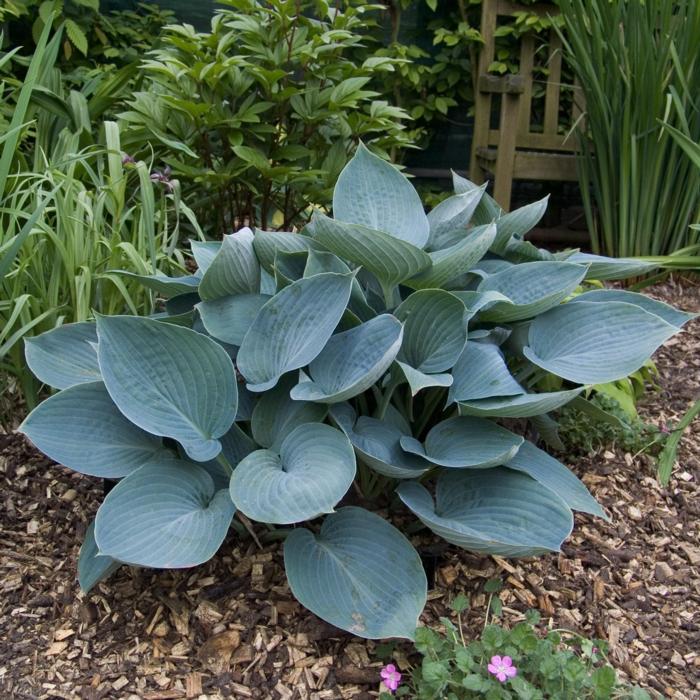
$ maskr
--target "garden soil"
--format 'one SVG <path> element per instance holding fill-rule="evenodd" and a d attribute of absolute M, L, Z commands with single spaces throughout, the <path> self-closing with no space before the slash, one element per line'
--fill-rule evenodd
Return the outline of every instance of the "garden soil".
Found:
<path fill-rule="evenodd" d="M 102 495 L 102 483 L 56 466 L 30 448 L 19 435 L 0 433 L 0 699 L 60 698 L 145 700 L 243 698 L 318 700 L 376 697 L 383 646 L 356 639 L 326 624 L 296 604 L 285 582 L 280 547 L 230 538 L 213 561 L 196 569 L 171 572 L 124 568 L 89 595 L 82 595 L 76 582 L 76 562 L 81 539 Z M 631 679 L 674 700 L 700 698 L 700 420 L 686 432 L 669 488 L 657 485 L 652 460 L 610 448 L 571 464 L 604 506 L 612 522 L 577 515 L 574 533 L 559 555 L 516 561 L 479 557 L 451 548 L 441 548 L 424 535 L 415 542 L 435 555 L 435 581 L 422 622 L 437 625 L 453 597 L 464 591 L 471 599 L 464 622 L 475 635 L 483 624 L 488 597 L 482 590 L 487 579 L 502 578 L 503 618 L 507 625 L 521 620 L 526 609 L 540 609 L 543 625 L 560 626 L 609 641 L 611 662 Z M 660 425 L 672 424 L 700 394 L 700 321 L 695 321 L 656 355 L 663 389 L 644 400 L 643 417 Z M 700 311 L 700 288 L 687 282 L 669 282 L 646 291 L 683 308 Z M 396 643 L 393 660 L 405 672 L 413 660 L 410 643 Z"/>

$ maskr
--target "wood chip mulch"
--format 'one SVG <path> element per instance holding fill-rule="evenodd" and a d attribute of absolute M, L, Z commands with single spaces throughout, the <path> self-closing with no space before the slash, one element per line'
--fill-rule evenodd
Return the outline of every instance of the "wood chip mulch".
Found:
<path fill-rule="evenodd" d="M 78 591 L 76 561 L 80 540 L 102 496 L 102 484 L 56 466 L 32 450 L 17 434 L 0 434 L 0 699 L 61 698 L 146 700 L 238 698 L 270 698 L 285 700 L 324 700 L 377 697 L 380 665 L 376 643 L 360 641 L 324 623 L 295 603 L 285 582 L 279 545 L 264 547 L 231 537 L 214 560 L 197 569 L 159 572 L 124 567 L 87 597 Z M 479 557 L 447 547 L 438 553 L 435 582 L 422 622 L 437 625 L 452 598 L 463 591 L 471 598 L 466 624 L 474 632 L 482 625 L 487 602 L 483 587 L 488 578 L 499 577 L 506 583 L 500 594 L 506 623 L 516 622 L 528 608 L 538 608 L 543 622 L 609 640 L 611 661 L 630 679 L 674 700 L 700 698 L 700 437 L 698 420 L 685 434 L 671 483 L 665 490 L 657 484 L 651 459 L 612 449 L 582 458 L 572 465 L 610 514 L 612 523 L 577 515 L 576 529 L 561 554 L 516 561 Z M 661 373 L 662 392 L 648 396 L 642 411 L 646 419 L 661 424 L 674 423 L 700 394 L 700 321 L 693 322 L 654 357 Z M 646 291 L 686 309 L 700 311 L 700 288 L 688 283 L 669 282 Z M 412 659 L 410 644 L 398 643 L 394 650 L 394 660 L 404 671 Z"/>

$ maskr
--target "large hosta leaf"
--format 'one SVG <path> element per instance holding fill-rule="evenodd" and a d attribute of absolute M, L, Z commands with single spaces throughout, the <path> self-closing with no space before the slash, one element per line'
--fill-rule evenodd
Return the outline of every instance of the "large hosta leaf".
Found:
<path fill-rule="evenodd" d="M 334 254 L 328 252 L 312 250 L 308 252 L 307 261 L 303 276 L 308 277 L 325 272 L 329 272 L 346 273 L 350 271 L 349 266 Z M 360 320 L 365 321 L 372 319 L 376 314 L 374 310 L 368 305 L 367 300 L 357 277 L 353 282 L 349 305 L 349 308 Z"/>
<path fill-rule="evenodd" d="M 625 377 L 640 368 L 659 346 L 678 331 L 676 327 L 635 305 L 623 302 L 613 301 L 606 304 L 580 301 L 554 308 L 534 320 L 529 329 L 529 344 L 523 351 L 526 357 L 536 365 L 556 375 L 577 383 L 588 384 L 604 383 Z"/>
<path fill-rule="evenodd" d="M 230 295 L 258 293 L 260 285 L 260 265 L 257 259 L 253 245 L 254 236 L 251 230 L 246 227 L 237 232 L 224 236 L 221 248 L 203 275 L 199 287 L 199 294 L 203 300 L 210 300 Z"/>
<path fill-rule="evenodd" d="M 364 392 L 377 382 L 390 366 L 400 349 L 403 335 L 403 329 L 401 323 L 389 314 L 384 314 L 347 331 L 332 336 L 323 350 L 309 366 L 310 379 L 302 382 L 292 389 L 291 395 L 293 399 L 329 403 L 339 403 Z"/>
<path fill-rule="evenodd" d="M 258 294 L 243 294 L 234 296 L 228 296 L 201 302 L 196 306 L 206 331 L 214 337 L 226 343 L 240 347 L 246 334 L 263 305 L 272 297 L 268 295 Z"/>
<path fill-rule="evenodd" d="M 467 318 L 470 319 L 477 314 L 480 310 L 488 308 L 499 302 L 510 302 L 509 298 L 499 292 L 493 291 L 480 292 L 476 291 L 455 291 L 450 292 L 462 301 L 466 308 L 468 313 Z"/>
<path fill-rule="evenodd" d="M 142 430 L 125 418 L 115 405 L 102 382 L 92 382 L 74 385 L 50 397 L 33 410 L 20 427 L 21 431 L 43 452 L 52 459 L 81 473 L 104 478 L 121 478 L 131 473 L 153 458 L 162 448 L 162 440 Z"/>
<path fill-rule="evenodd" d="M 510 557 L 529 556 L 559 549 L 572 530 L 573 518 L 571 510 L 555 493 L 521 472 L 499 467 L 494 469 L 467 471 L 446 471 L 441 474 L 437 483 L 435 501 L 424 487 L 416 482 L 403 482 L 397 490 L 401 499 L 425 525 L 449 542 L 471 551 Z"/>
<path fill-rule="evenodd" d="M 137 280 L 145 287 L 153 291 L 167 299 L 179 295 L 195 291 L 197 291 L 200 281 L 199 276 L 189 275 L 177 277 L 170 277 L 162 273 L 158 273 L 151 275 L 143 275 L 123 270 L 115 270 L 111 273 L 118 275 Z"/>
<path fill-rule="evenodd" d="M 317 248 L 313 240 L 307 236 L 288 232 L 274 232 L 259 230 L 255 230 L 253 243 L 255 252 L 260 263 L 267 272 L 272 272 L 276 256 L 280 252 L 288 252 L 288 253 L 308 251 Z"/>
<path fill-rule="evenodd" d="M 496 232 L 496 224 L 489 224 L 463 232 L 462 239 L 450 247 L 429 253 L 432 264 L 429 268 L 404 283 L 408 286 L 417 289 L 441 288 L 461 274 L 469 271 L 486 253 L 494 240 Z"/>
<path fill-rule="evenodd" d="M 406 452 L 401 448 L 400 439 L 408 430 L 407 426 L 404 431 L 391 421 L 362 416 L 358 420 L 352 407 L 348 404 L 338 404 L 331 407 L 330 416 L 349 438 L 359 459 L 365 464 L 379 473 L 390 478 L 401 479 L 417 478 L 430 469 L 432 465 L 424 459 Z"/>
<path fill-rule="evenodd" d="M 25 358 L 29 368 L 39 380 L 52 387 L 59 389 L 64 389 L 76 384 L 101 380 L 101 376 L 95 348 L 97 341 L 96 327 L 94 323 L 85 322 L 64 325 L 36 336 L 25 339 Z"/>
<path fill-rule="evenodd" d="M 249 390 L 260 392 L 273 388 L 283 373 L 306 366 L 320 353 L 342 317 L 348 303 L 354 274 L 325 273 L 298 280 L 286 287 L 267 302 L 260 310 L 244 338 L 239 351 L 237 361 L 238 368 L 248 382 Z"/>
<path fill-rule="evenodd" d="M 426 248 L 431 251 L 436 251 L 453 246 L 467 235 L 467 228 L 486 188 L 486 184 L 469 191 L 449 197 L 438 204 L 428 214 L 428 221 L 430 225 L 430 234 Z"/>
<path fill-rule="evenodd" d="M 318 535 L 303 528 L 293 530 L 286 539 L 284 547 L 285 566 L 290 588 L 297 599 L 320 618 L 357 636 L 374 639 L 393 637 L 413 638 L 418 619 L 427 599 L 427 581 L 419 556 L 406 538 L 383 518 L 358 507 L 346 507 L 326 518 Z"/>
<path fill-rule="evenodd" d="M 588 266 L 585 278 L 602 281 L 609 280 L 620 280 L 642 275 L 658 267 L 657 264 L 630 258 L 613 258 L 586 253 L 576 252 L 568 258 L 568 261 Z"/>
<path fill-rule="evenodd" d="M 400 444 L 404 450 L 420 456 L 435 464 L 452 468 L 486 468 L 504 464 L 515 455 L 523 442 L 523 438 L 489 421 L 471 417 L 454 417 L 440 422 L 429 431 L 424 444 L 411 437 L 401 437 Z"/>
<path fill-rule="evenodd" d="M 500 397 L 512 396 L 525 393 L 523 389 L 509 372 L 502 353 L 496 345 L 490 343 L 476 342 L 468 342 L 465 347 L 459 359 L 452 370 L 454 380 L 448 395 L 448 402 L 482 399 L 495 396 Z"/>
<path fill-rule="evenodd" d="M 427 253 L 415 246 L 381 231 L 372 229 L 362 225 L 337 221 L 321 214 L 316 214 L 310 226 L 315 240 L 343 259 L 362 266 L 376 276 L 386 290 L 415 275 L 431 265 L 431 260 Z"/>
<path fill-rule="evenodd" d="M 94 536 L 94 520 L 88 526 L 78 559 L 78 578 L 80 587 L 83 592 L 87 593 L 98 583 L 107 578 L 123 564 L 108 556 L 100 555 Z"/>
<path fill-rule="evenodd" d="M 319 423 L 307 423 L 297 427 L 286 436 L 281 445 L 279 454 L 270 450 L 258 450 L 250 454 L 239 463 L 232 475 L 230 485 L 230 496 L 237 508 L 252 519 L 265 523 L 288 524 L 304 521 L 332 511 L 348 490 L 354 478 L 356 469 L 354 452 L 346 436 L 335 428 Z"/>
<path fill-rule="evenodd" d="M 477 291 L 482 292 L 495 291 L 509 298 L 510 302 L 499 302 L 480 312 L 479 318 L 484 321 L 501 322 L 508 322 L 534 317 L 559 304 L 575 290 L 585 275 L 585 270 L 582 266 L 564 262 L 542 261 L 521 264 L 489 276 L 480 283 Z"/>
<path fill-rule="evenodd" d="M 198 273 L 200 277 L 205 273 L 222 247 L 222 241 L 206 241 L 190 240 L 190 245 L 192 253 L 198 268 Z"/>
<path fill-rule="evenodd" d="M 290 397 L 290 392 L 296 384 L 296 378 L 292 373 L 282 378 L 275 388 L 262 394 L 253 411 L 251 423 L 252 434 L 258 444 L 263 447 L 278 451 L 282 442 L 293 429 L 305 423 L 322 422 L 327 415 L 327 406 L 306 401 L 294 400 Z"/>
<path fill-rule="evenodd" d="M 570 402 L 583 390 L 583 386 L 574 389 L 555 392 L 546 392 L 461 401 L 459 405 L 459 411 L 461 415 L 468 415 L 486 417 L 500 417 L 519 418 L 535 416 L 555 410 Z"/>
<path fill-rule="evenodd" d="M 231 471 L 246 457 L 260 446 L 244 432 L 235 422 L 226 434 L 221 438 L 222 450 L 217 459 L 200 463 L 203 468 L 211 475 L 214 481 L 216 490 L 229 489 Z"/>
<path fill-rule="evenodd" d="M 229 429 L 236 415 L 237 403 L 237 385 L 233 365 L 225 350 L 210 338 L 186 328 L 137 317 L 116 316 L 98 318 L 98 358 L 107 390 L 119 409 L 129 420 L 150 433 L 173 438 L 180 442 L 192 459 L 204 461 L 214 458 L 221 449 L 218 439 Z"/>
<path fill-rule="evenodd" d="M 149 463 L 122 480 L 111 490 L 98 510 L 95 526 L 95 539 L 101 553 L 126 563 L 158 568 L 179 568 L 195 566 L 208 560 L 215 554 L 225 537 L 235 511 L 227 490 L 216 490 L 211 476 L 200 465 L 180 460 L 162 458 Z"/>
<path fill-rule="evenodd" d="M 549 199 L 549 194 L 543 199 L 502 215 L 497 220 L 497 234 L 492 247 L 493 252 L 500 254 L 505 252 L 512 238 L 521 239 L 538 223 L 546 211 Z"/>
<path fill-rule="evenodd" d="M 465 346 L 467 335 L 466 311 L 463 303 L 453 295 L 441 290 L 422 290 L 412 294 L 396 309 L 395 314 L 398 319 L 404 322 L 404 338 L 398 359 L 414 394 L 426 386 L 445 386 L 452 382 L 451 377 L 437 377 L 434 382 L 423 375 L 439 375 L 452 367 L 456 362 Z"/>
<path fill-rule="evenodd" d="M 500 218 L 503 212 L 501 208 L 495 200 L 484 191 L 473 216 L 473 222 L 477 225 L 485 225 L 493 222 Z M 453 188 L 456 194 L 460 194 L 477 190 L 482 190 L 483 185 L 478 185 L 452 171 Z"/>
<path fill-rule="evenodd" d="M 597 302 L 606 303 L 613 301 L 626 302 L 634 305 L 661 318 L 668 323 L 680 329 L 683 325 L 697 316 L 697 314 L 681 311 L 665 303 L 639 293 L 615 289 L 596 289 L 584 293 L 573 298 L 570 302 Z"/>
<path fill-rule="evenodd" d="M 420 248 L 428 241 L 429 224 L 418 194 L 407 178 L 389 163 L 369 151 L 364 145 L 360 144 L 355 153 L 338 178 L 333 195 L 333 215 L 338 221 L 361 224 L 369 228 L 381 231 Z"/>
<path fill-rule="evenodd" d="M 522 471 L 548 488 L 560 497 L 571 509 L 606 518 L 604 511 L 585 486 L 566 466 L 528 441 L 525 441 L 516 455 L 504 465 L 509 468 Z"/>

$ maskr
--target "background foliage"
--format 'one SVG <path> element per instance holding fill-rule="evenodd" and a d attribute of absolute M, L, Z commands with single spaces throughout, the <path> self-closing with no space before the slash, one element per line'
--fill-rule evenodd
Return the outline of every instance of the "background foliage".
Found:
<path fill-rule="evenodd" d="M 170 26 L 163 35 L 163 45 L 143 63 L 143 87 L 133 95 L 120 117 L 129 127 L 126 148 L 135 154 L 154 146 L 157 156 L 188 184 L 184 188 L 206 230 L 216 236 L 244 224 L 283 228 L 308 219 L 308 204 L 328 206 L 334 182 L 359 137 L 379 153 L 387 154 L 411 145 L 404 126 L 405 113 L 382 99 L 378 91 L 384 74 L 395 70 L 396 60 L 366 48 L 358 58 L 358 50 L 365 36 L 363 15 L 367 5 L 347 5 L 341 10 L 326 1 L 274 0 L 268 4 L 254 0 L 228 0 L 228 8 L 216 13 L 210 32 L 199 33 L 186 26 Z"/>

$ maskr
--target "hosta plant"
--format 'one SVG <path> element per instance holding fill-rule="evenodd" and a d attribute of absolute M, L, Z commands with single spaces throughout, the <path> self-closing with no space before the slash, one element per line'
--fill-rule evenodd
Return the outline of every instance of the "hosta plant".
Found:
<path fill-rule="evenodd" d="M 553 412 L 578 397 L 587 385 L 613 381 L 638 369 L 658 346 L 678 331 L 689 315 L 638 294 L 600 289 L 574 295 L 587 278 L 613 278 L 641 272 L 639 264 L 570 252 L 553 255 L 522 240 L 543 214 L 546 200 L 504 214 L 483 189 L 455 176 L 456 193 L 426 215 L 413 186 L 399 171 L 361 146 L 338 178 L 333 200 L 333 218 L 318 214 L 301 234 L 242 229 L 218 242 L 191 243 L 198 270 L 187 277 L 145 276 L 140 281 L 169 300 L 156 317 L 98 316 L 96 322 L 69 325 L 27 341 L 27 363 L 42 381 L 59 390 L 29 415 L 21 429 L 49 457 L 84 474 L 120 480 L 101 505 L 81 551 L 78 577 L 86 590 L 122 564 L 150 567 L 191 567 L 212 558 L 232 528 L 239 534 L 261 522 L 284 538 L 284 559 L 290 588 L 302 604 L 330 623 L 365 638 L 412 637 L 426 598 L 426 579 L 419 556 L 397 525 L 361 506 L 380 495 L 403 526 L 414 518 L 448 542 L 473 551 L 511 557 L 557 551 L 572 529 L 574 510 L 605 516 L 585 487 L 563 464 L 512 430 L 529 420 L 545 438 L 554 436 Z"/>

